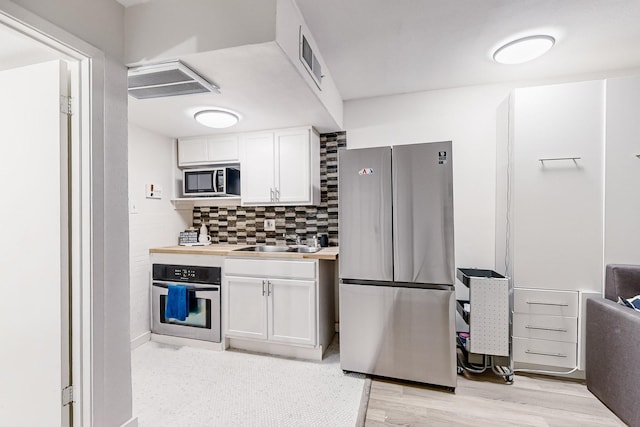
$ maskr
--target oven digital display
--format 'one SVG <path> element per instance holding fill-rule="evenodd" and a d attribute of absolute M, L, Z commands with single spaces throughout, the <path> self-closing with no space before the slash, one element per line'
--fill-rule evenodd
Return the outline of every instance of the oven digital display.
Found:
<path fill-rule="evenodd" d="M 183 269 L 177 268 L 175 269 L 174 270 L 174 277 L 181 280 L 195 279 L 196 277 L 196 270 L 194 269 L 182 268 Z"/>

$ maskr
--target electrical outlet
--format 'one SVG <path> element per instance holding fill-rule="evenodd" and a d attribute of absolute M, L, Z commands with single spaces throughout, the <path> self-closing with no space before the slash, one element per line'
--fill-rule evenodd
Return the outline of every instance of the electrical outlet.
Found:
<path fill-rule="evenodd" d="M 275 223 L 275 219 L 266 219 L 268 220 L 264 220 L 264 230 L 267 231 L 274 231 L 276 230 Z"/>

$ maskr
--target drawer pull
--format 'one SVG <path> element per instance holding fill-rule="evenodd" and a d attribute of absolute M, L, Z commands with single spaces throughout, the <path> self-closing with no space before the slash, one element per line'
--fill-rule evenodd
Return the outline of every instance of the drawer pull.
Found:
<path fill-rule="evenodd" d="M 566 358 L 567 356 L 566 354 L 556 353 L 534 352 L 536 351 L 534 351 L 526 350 L 525 353 L 535 355 L 551 356 L 553 357 Z"/>
<path fill-rule="evenodd" d="M 533 305 L 542 305 L 555 306 L 568 307 L 569 305 L 570 304 L 562 303 L 556 303 L 540 302 L 526 301 L 526 304 Z"/>
<path fill-rule="evenodd" d="M 543 158 L 537 159 L 542 163 L 544 163 L 546 161 L 560 161 L 569 160 L 574 162 L 574 164 L 577 160 L 581 160 L 581 157 L 557 157 L 555 158 Z"/>
<path fill-rule="evenodd" d="M 547 331 L 562 332 L 566 333 L 567 331 L 567 329 L 561 328 L 549 328 L 541 327 L 526 325 L 525 327 L 526 329 L 541 330 Z"/>

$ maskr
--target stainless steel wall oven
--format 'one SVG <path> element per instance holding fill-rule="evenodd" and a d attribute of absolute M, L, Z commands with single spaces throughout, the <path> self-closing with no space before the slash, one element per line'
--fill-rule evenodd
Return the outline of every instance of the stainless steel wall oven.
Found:
<path fill-rule="evenodd" d="M 221 342 L 221 267 L 212 267 L 158 264 L 153 264 L 152 279 L 152 333 L 215 342 Z M 165 316 L 169 285 L 181 285 L 186 287 L 189 308 L 185 320 L 180 320 Z"/>

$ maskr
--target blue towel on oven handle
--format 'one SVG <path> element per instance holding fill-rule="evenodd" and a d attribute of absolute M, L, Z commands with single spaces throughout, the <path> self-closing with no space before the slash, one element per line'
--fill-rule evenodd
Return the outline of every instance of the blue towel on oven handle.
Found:
<path fill-rule="evenodd" d="M 188 315 L 189 311 L 189 307 L 187 287 L 182 285 L 169 285 L 165 308 L 165 317 L 184 321 Z"/>

